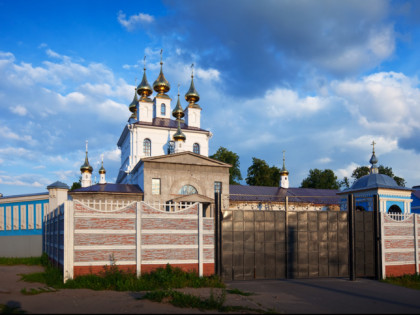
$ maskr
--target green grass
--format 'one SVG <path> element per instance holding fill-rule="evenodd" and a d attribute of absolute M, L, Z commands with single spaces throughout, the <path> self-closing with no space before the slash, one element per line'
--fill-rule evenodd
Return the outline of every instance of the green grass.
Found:
<path fill-rule="evenodd" d="M 224 288 L 221 295 L 216 297 L 214 296 L 212 290 L 209 298 L 202 299 L 199 297 L 189 294 L 187 294 L 170 289 L 171 290 L 159 290 L 147 292 L 143 298 L 144 299 L 148 299 L 152 301 L 159 302 L 166 302 L 171 304 L 177 307 L 184 308 L 196 308 L 200 310 L 216 310 L 220 312 L 248 311 L 253 311 L 259 313 L 266 313 L 266 311 L 260 309 L 256 309 L 247 307 L 237 306 L 225 306 L 224 304 L 226 297 L 226 291 Z"/>
<path fill-rule="evenodd" d="M 98 275 L 93 274 L 81 276 L 71 279 L 64 283 L 62 273 L 59 269 L 47 264 L 44 271 L 35 273 L 21 275 L 22 281 L 41 283 L 56 289 L 64 288 L 77 289 L 84 288 L 96 290 L 133 291 L 148 291 L 152 290 L 190 287 L 195 288 L 206 287 L 225 288 L 224 284 L 218 276 L 200 277 L 194 272 L 184 272 L 179 268 L 173 267 L 168 264 L 164 268 L 160 268 L 150 273 L 144 274 L 138 278 L 135 274 L 126 272 L 119 270 L 117 265 L 105 266 L 104 270 Z"/>
<path fill-rule="evenodd" d="M 0 314 L 23 314 L 27 313 L 19 307 L 21 306 L 11 306 L 3 304 L 0 304 Z"/>
<path fill-rule="evenodd" d="M 380 281 L 384 282 L 389 283 L 396 285 L 402 286 L 408 288 L 420 290 L 420 275 L 418 274 L 416 275 L 406 275 L 398 277 L 390 277 Z"/>
<path fill-rule="evenodd" d="M 227 292 L 227 293 L 231 294 L 235 294 L 239 295 L 246 296 L 254 295 L 254 293 L 249 292 L 245 292 L 240 290 L 236 288 L 231 289 L 226 290 Z"/>
<path fill-rule="evenodd" d="M 15 257 L 11 258 L 4 257 L 0 257 L 0 265 L 9 265 L 7 266 L 16 265 L 42 265 L 42 257 L 35 257 L 19 258 Z"/>

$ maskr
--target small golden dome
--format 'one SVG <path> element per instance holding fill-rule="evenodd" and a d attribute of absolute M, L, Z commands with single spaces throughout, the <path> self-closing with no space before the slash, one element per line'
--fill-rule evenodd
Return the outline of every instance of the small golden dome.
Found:
<path fill-rule="evenodd" d="M 86 155 L 84 164 L 81 166 L 80 171 L 83 173 L 87 172 L 92 173 L 93 169 L 92 166 L 90 166 L 88 159 L 88 153 L 86 150 Z"/>
<path fill-rule="evenodd" d="M 103 166 L 103 160 L 101 166 L 101 167 L 98 172 L 100 173 L 98 174 L 106 174 L 106 171 Z"/>
<path fill-rule="evenodd" d="M 182 133 L 180 126 L 180 120 L 178 120 L 178 125 L 177 132 L 173 135 L 173 139 L 176 141 L 184 141 L 186 140 L 186 136 Z"/>
<path fill-rule="evenodd" d="M 148 82 L 146 75 L 146 68 L 144 68 L 144 72 L 142 81 L 141 82 L 138 86 L 137 88 L 137 92 L 141 97 L 142 98 L 146 98 L 152 94 L 153 92 L 153 91 L 149 83 Z"/>
<path fill-rule="evenodd" d="M 159 76 L 153 84 L 153 88 L 157 93 L 162 94 L 167 93 L 170 89 L 170 85 L 168 81 L 166 79 L 163 73 L 162 68 L 163 62 L 161 62 L 161 68 Z"/>
<path fill-rule="evenodd" d="M 185 115 L 180 103 L 179 95 L 178 93 L 178 98 L 176 106 L 172 112 L 172 114 L 177 120 L 182 118 Z"/>
<path fill-rule="evenodd" d="M 193 73 L 191 76 L 191 83 L 190 87 L 188 91 L 185 95 L 185 99 L 191 104 L 195 104 L 194 103 L 199 101 L 200 97 L 198 93 L 195 88 L 193 78 Z"/>
<path fill-rule="evenodd" d="M 135 91 L 133 99 L 129 106 L 129 110 L 134 113 L 135 112 L 137 107 L 138 101 L 136 90 L 135 88 Z"/>

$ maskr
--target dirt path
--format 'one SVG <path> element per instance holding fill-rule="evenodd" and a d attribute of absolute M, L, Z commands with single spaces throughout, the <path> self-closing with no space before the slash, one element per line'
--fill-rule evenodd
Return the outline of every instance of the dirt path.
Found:
<path fill-rule="evenodd" d="M 25 288 L 28 292 L 31 288 L 38 289 L 46 286 L 38 283 L 29 283 L 20 280 L 19 274 L 24 274 L 43 271 L 43 267 L 37 266 L 20 266 L 0 266 L 0 304 L 20 308 L 28 313 L 39 314 L 126 314 L 134 313 L 155 314 L 204 314 L 219 313 L 216 311 L 202 311 L 197 309 L 185 308 L 178 308 L 166 303 L 158 303 L 147 300 L 138 300 L 145 292 L 126 292 L 104 291 L 97 291 L 86 289 L 60 289 L 59 291 L 43 293 L 35 295 L 25 295 L 20 292 Z M 226 304 L 233 305 L 242 305 L 237 303 L 247 304 L 250 307 L 254 308 L 257 306 L 251 301 L 244 303 L 244 300 L 237 295 L 228 294 Z M 198 289 L 186 288 L 179 291 L 191 294 L 198 295 L 204 298 L 208 298 L 211 293 L 211 289 L 207 288 Z M 213 294 L 221 294 L 221 289 L 213 289 Z M 235 313 L 248 313 L 244 311 Z"/>

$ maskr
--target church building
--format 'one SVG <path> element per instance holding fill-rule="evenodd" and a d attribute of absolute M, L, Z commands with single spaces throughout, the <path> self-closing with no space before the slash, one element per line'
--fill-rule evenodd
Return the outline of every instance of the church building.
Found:
<path fill-rule="evenodd" d="M 172 99 L 167 94 L 170 90 L 170 84 L 166 79 L 163 72 L 163 63 L 161 59 L 161 66 L 159 75 L 151 87 L 147 79 L 145 66 L 141 83 L 135 88 L 133 100 L 129 106 L 131 113 L 127 124 L 124 128 L 117 144 L 121 151 L 121 163 L 115 184 L 107 184 L 105 178 L 105 170 L 102 163 L 100 174 L 100 184 L 92 185 L 92 168 L 89 164 L 87 148 L 85 162 L 80 168 L 82 175 L 82 188 L 74 190 L 69 194 L 74 198 L 86 198 L 86 193 L 105 193 L 116 194 L 135 190 L 141 193 L 143 201 L 152 204 L 163 204 L 178 202 L 202 202 L 205 209 L 211 209 L 210 205 L 214 203 L 214 194 L 216 190 L 222 193 L 222 200 L 226 201 L 224 207 L 228 208 L 229 182 L 229 164 L 209 158 L 209 140 L 212 136 L 211 132 L 201 128 L 201 107 L 198 103 L 200 97 L 194 85 L 194 74 L 192 70 L 190 86 L 184 97 L 187 102 L 184 108 L 181 102 L 179 88 L 175 107 L 172 110 L 171 103 Z M 153 89 L 157 94 L 152 99 Z"/>

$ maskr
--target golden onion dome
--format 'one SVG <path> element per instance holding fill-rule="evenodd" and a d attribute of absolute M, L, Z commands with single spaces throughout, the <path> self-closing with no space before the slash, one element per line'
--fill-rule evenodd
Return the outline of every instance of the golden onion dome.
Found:
<path fill-rule="evenodd" d="M 170 85 L 168 81 L 166 79 L 163 73 L 162 68 L 163 62 L 160 62 L 161 66 L 160 74 L 159 75 L 155 82 L 153 84 L 153 88 L 157 93 L 162 94 L 167 93 L 170 89 Z"/>
<path fill-rule="evenodd" d="M 180 103 L 179 95 L 178 93 L 178 98 L 176 106 L 172 112 L 172 114 L 175 118 L 180 119 L 185 115 Z"/>
<path fill-rule="evenodd" d="M 286 168 L 285 165 L 285 151 L 283 151 L 283 166 L 281 170 L 280 171 L 280 175 L 289 175 L 289 173 Z"/>
<path fill-rule="evenodd" d="M 173 136 L 173 139 L 176 141 L 185 141 L 186 139 L 186 137 L 181 130 L 180 125 L 180 120 L 178 120 L 178 127 L 176 132 Z"/>
<path fill-rule="evenodd" d="M 135 88 L 135 91 L 133 99 L 129 106 L 129 110 L 133 113 L 135 112 L 137 107 L 138 101 L 136 90 Z"/>
<path fill-rule="evenodd" d="M 81 166 L 80 170 L 82 173 L 87 172 L 92 173 L 93 169 L 91 165 L 89 164 L 88 157 L 88 153 L 86 150 L 86 155 L 84 164 Z"/>
<path fill-rule="evenodd" d="M 199 101 L 200 97 L 198 93 L 195 88 L 193 78 L 193 73 L 191 76 L 191 83 L 190 87 L 188 91 L 185 95 L 185 99 L 191 104 L 192 104 Z"/>
<path fill-rule="evenodd" d="M 153 93 L 153 91 L 149 83 L 148 82 L 146 75 L 146 68 L 144 68 L 144 72 L 143 77 L 141 82 L 138 86 L 137 89 L 137 93 L 142 97 L 140 98 L 145 98 L 149 96 Z"/>
<path fill-rule="evenodd" d="M 98 174 L 106 174 L 106 171 L 103 165 L 103 160 L 101 166 L 101 167 L 98 172 L 100 173 Z"/>

